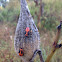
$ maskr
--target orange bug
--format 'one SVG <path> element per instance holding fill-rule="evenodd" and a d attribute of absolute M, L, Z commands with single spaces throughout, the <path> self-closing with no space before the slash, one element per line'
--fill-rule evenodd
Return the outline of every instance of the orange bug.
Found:
<path fill-rule="evenodd" d="M 28 36 L 29 34 L 30 28 L 28 26 L 25 31 L 25 36 Z"/>
<path fill-rule="evenodd" d="M 22 47 L 20 50 L 19 48 L 19 56 L 23 56 L 24 54 Z"/>

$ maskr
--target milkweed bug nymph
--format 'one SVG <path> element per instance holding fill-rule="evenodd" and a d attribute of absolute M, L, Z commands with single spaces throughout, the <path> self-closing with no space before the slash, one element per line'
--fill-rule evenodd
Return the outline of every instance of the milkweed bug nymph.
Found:
<path fill-rule="evenodd" d="M 20 48 L 18 54 L 19 52 L 19 56 L 23 56 L 24 54 L 22 47 L 21 50 Z"/>
<path fill-rule="evenodd" d="M 28 26 L 25 30 L 25 36 L 28 36 L 30 31 L 30 28 Z"/>

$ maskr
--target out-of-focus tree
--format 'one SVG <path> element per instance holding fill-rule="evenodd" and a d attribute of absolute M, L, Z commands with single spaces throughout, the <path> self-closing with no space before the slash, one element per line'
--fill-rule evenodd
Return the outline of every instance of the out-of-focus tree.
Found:
<path fill-rule="evenodd" d="M 37 26 L 39 30 L 41 26 L 41 17 L 43 14 L 44 10 L 44 6 L 42 2 L 42 0 L 34 0 L 35 4 L 35 6 L 39 6 L 39 12 L 37 13 L 36 11 L 35 13 L 37 16 L 38 21 L 36 22 L 38 22 Z M 40 3 L 39 4 L 39 2 L 40 2 Z"/>
<path fill-rule="evenodd" d="M 34 2 L 36 3 L 36 7 L 38 4 L 38 0 L 34 0 Z"/>
<path fill-rule="evenodd" d="M 5 8 L 9 1 L 10 0 L 6 1 L 8 0 L 0 0 L 0 2 L 1 2 L 3 7 Z"/>

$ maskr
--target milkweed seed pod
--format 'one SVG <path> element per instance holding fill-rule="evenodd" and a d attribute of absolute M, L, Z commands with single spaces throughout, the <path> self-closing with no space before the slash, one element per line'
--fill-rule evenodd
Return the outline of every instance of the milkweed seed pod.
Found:
<path fill-rule="evenodd" d="M 21 9 L 19 18 L 18 23 L 16 29 L 14 41 L 15 52 L 16 50 L 17 55 L 19 55 L 22 60 L 25 62 L 29 62 L 30 58 L 32 57 L 35 50 L 38 49 L 39 49 L 40 43 L 40 38 L 38 30 L 34 22 L 29 10 L 27 4 L 26 0 L 22 0 L 20 1 L 21 5 Z M 22 56 L 20 56 L 21 54 L 23 53 L 19 54 L 21 49 L 23 49 L 23 51 L 24 55 Z M 29 32 L 26 33 L 26 28 L 29 27 Z M 33 10 L 34 10 L 34 9 L 33 8 Z M 28 35 L 28 33 L 29 33 L 29 34 Z M 26 34 L 27 34 L 27 35 L 26 36 Z"/>

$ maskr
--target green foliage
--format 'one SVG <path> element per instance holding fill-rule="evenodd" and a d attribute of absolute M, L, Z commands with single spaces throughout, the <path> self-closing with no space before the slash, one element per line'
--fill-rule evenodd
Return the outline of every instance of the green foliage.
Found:
<path fill-rule="evenodd" d="M 62 14 L 61 13 L 62 11 L 61 11 L 62 9 L 61 8 L 62 8 L 62 2 L 57 0 L 57 1 L 53 1 L 51 2 L 51 1 L 47 1 L 47 3 L 45 1 L 43 1 L 44 2 L 44 13 L 43 16 L 41 17 L 41 23 L 39 28 L 40 28 L 40 30 L 52 30 L 54 26 L 54 30 L 57 24 L 58 24 L 58 21 L 57 20 L 60 20 Z M 8 6 L 6 6 L 7 7 L 0 11 L 0 22 L 10 22 L 13 23 L 13 22 L 17 22 L 20 13 L 20 5 L 19 5 L 20 4 L 19 1 L 16 0 L 16 1 L 14 1 L 12 2 L 12 0 L 10 1 L 10 3 L 8 4 Z M 35 21 L 36 26 L 38 21 L 39 8 L 40 8 L 40 5 L 36 7 L 35 7 L 35 5 L 33 1 L 30 1 L 30 3 L 28 3 L 28 4 L 31 13 Z M 17 5 L 16 5 L 17 2 Z M 59 5 L 59 4 L 61 4 Z M 34 8 L 36 8 L 34 9 Z M 11 2 L 12 2 L 12 3 Z M 60 18 L 59 17 L 60 17 Z"/>
<path fill-rule="evenodd" d="M 4 22 L 16 22 L 18 19 L 18 17 L 20 13 L 20 8 L 19 3 L 20 5 L 19 1 L 16 0 L 15 2 L 10 1 L 8 5 L 4 8 L 1 10 L 0 11 L 0 23 L 1 21 Z M 16 4 L 17 2 L 17 6 Z"/>
<path fill-rule="evenodd" d="M 52 30 L 52 29 L 55 29 L 57 25 L 58 25 L 60 20 L 62 20 L 62 1 L 59 1 L 59 0 L 52 0 L 52 1 L 49 1 L 49 0 L 48 1 L 43 0 L 43 3 L 44 3 L 44 13 L 43 13 L 43 16 L 41 17 L 41 22 L 40 22 L 41 24 L 39 26 L 40 29 L 39 30 Z M 40 5 L 39 6 L 35 7 L 35 4 L 33 2 L 31 4 L 29 4 L 29 6 L 32 16 L 33 16 L 36 24 L 36 26 L 38 24 L 37 22 L 38 22 L 39 8 L 40 8 Z M 34 9 L 34 8 L 36 8 Z M 32 4 L 32 5 L 31 5 Z M 37 14 L 36 14 L 37 13 Z"/>
<path fill-rule="evenodd" d="M 6 8 L 5 9 L 1 11 L 0 16 L 0 21 L 7 22 L 11 22 L 18 21 L 16 20 L 19 15 L 20 11 L 20 9 L 18 8 L 14 9 L 10 8 L 12 9 L 8 8 L 10 9 Z"/>
<path fill-rule="evenodd" d="M 57 25 L 56 20 L 57 19 L 53 16 L 49 17 L 51 16 L 47 17 L 42 17 L 41 20 L 41 29 L 45 30 L 43 29 L 50 30 L 55 29 Z M 58 21 L 57 20 L 57 22 L 58 22 Z"/>
<path fill-rule="evenodd" d="M 0 21 L 1 23 L 4 18 L 1 14 L 0 12 Z"/>

